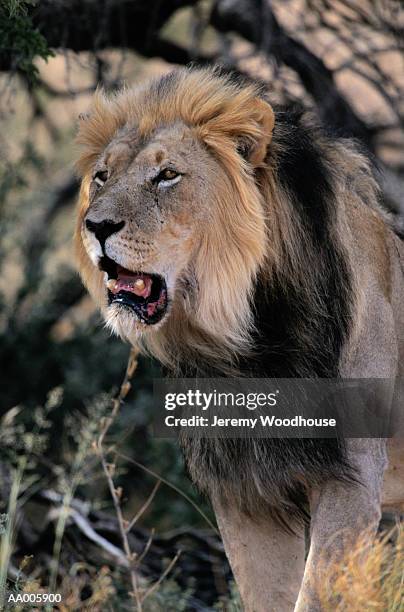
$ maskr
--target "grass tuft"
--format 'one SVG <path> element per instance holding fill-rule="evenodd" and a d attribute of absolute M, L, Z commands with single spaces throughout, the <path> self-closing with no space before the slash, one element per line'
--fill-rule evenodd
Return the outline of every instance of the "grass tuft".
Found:
<path fill-rule="evenodd" d="M 337 612 L 402 612 L 404 608 L 404 529 L 399 526 L 392 531 L 377 537 L 375 541 L 371 539 L 366 532 L 360 535 L 354 547 L 346 551 L 342 560 L 329 562 L 324 572 L 324 577 L 318 585 L 317 590 L 322 610 Z"/>

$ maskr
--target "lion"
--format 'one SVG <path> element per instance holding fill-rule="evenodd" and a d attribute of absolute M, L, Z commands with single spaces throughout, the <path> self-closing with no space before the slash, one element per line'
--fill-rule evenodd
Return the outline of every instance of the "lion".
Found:
<path fill-rule="evenodd" d="M 399 379 L 404 369 L 404 245 L 379 203 L 379 190 L 370 162 L 353 141 L 327 136 L 306 113 L 295 109 L 274 109 L 259 86 L 214 69 L 180 68 L 164 76 L 108 96 L 98 91 L 89 115 L 81 121 L 78 139 L 84 149 L 77 165 L 82 178 L 75 241 L 80 273 L 111 331 L 160 361 L 169 376 L 243 376 L 297 378 L 380 377 Z M 184 440 L 182 444 L 190 474 L 197 486 L 211 498 L 223 540 L 246 610 L 284 612 L 321 610 L 316 587 L 321 580 L 320 557 L 336 557 L 341 529 L 356 538 L 360 529 L 376 529 L 383 509 L 404 510 L 404 448 L 399 439 L 351 439 L 344 441 L 319 439 L 209 440 L 201 438 Z M 305 524 L 310 520 L 310 549 L 305 563 Z"/>

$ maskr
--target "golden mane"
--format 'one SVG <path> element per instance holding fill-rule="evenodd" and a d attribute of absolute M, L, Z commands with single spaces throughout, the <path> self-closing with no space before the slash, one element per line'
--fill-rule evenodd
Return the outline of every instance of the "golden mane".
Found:
<path fill-rule="evenodd" d="M 129 340 L 146 343 L 145 347 L 164 363 L 173 367 L 173 346 L 181 342 L 190 359 L 202 350 L 208 358 L 218 361 L 247 348 L 252 321 L 250 303 L 253 282 L 268 253 L 268 245 L 266 231 L 267 221 L 260 192 L 254 180 L 254 169 L 262 165 L 273 128 L 273 114 L 270 106 L 261 100 L 256 85 L 241 86 L 229 77 L 220 76 L 215 70 L 192 70 L 182 69 L 135 89 L 127 88 L 109 97 L 103 91 L 97 91 L 89 117 L 81 122 L 78 141 L 85 148 L 76 166 L 83 179 L 80 201 L 79 224 L 88 205 L 88 185 L 91 171 L 100 153 L 123 126 L 134 125 L 141 139 L 146 140 L 157 129 L 180 121 L 192 129 L 195 137 L 209 149 L 225 169 L 227 178 L 218 194 L 218 219 L 202 237 L 200 247 L 193 268 L 198 284 L 198 301 L 195 313 L 184 313 L 184 306 L 178 305 L 173 309 L 166 324 L 156 332 L 141 339 L 131 336 Z M 75 234 L 80 270 L 87 285 L 91 290 L 92 278 L 97 272 L 86 257 L 79 229 Z M 238 146 L 249 150 L 249 164 L 237 151 Z"/>

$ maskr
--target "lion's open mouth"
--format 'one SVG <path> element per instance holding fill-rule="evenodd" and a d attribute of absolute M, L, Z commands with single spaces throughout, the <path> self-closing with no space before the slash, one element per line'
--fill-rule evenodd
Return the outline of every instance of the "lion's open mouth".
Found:
<path fill-rule="evenodd" d="M 108 277 L 107 284 L 109 305 L 118 304 L 133 311 L 140 320 L 145 324 L 152 325 L 158 323 L 166 313 L 168 303 L 166 282 L 162 276 L 155 274 L 140 272 L 133 272 L 124 268 L 105 255 L 100 261 L 100 268 L 107 273 Z"/>

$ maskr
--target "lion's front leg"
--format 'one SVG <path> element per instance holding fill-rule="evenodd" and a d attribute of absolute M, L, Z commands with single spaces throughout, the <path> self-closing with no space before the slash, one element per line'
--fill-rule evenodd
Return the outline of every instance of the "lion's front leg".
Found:
<path fill-rule="evenodd" d="M 317 595 L 318 586 L 323 579 L 329 562 L 338 561 L 349 546 L 353 545 L 362 531 L 367 530 L 370 538 L 375 533 L 381 517 L 381 496 L 384 472 L 387 466 L 386 440 L 377 439 L 357 439 L 348 441 L 348 453 L 351 463 L 357 469 L 357 477 L 361 484 L 348 484 L 332 481 L 328 482 L 318 491 L 313 491 L 311 497 L 311 540 L 310 549 L 306 564 L 302 586 L 294 612 L 317 612 L 323 610 Z"/>
<path fill-rule="evenodd" d="M 231 505 L 224 507 L 218 502 L 213 500 L 213 505 L 227 555 L 229 559 L 246 612 L 292 612 L 299 592 L 304 569 L 305 543 L 303 529 L 296 536 L 287 532 L 268 518 L 253 520 L 241 514 Z"/>

